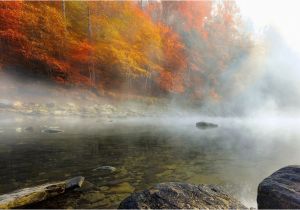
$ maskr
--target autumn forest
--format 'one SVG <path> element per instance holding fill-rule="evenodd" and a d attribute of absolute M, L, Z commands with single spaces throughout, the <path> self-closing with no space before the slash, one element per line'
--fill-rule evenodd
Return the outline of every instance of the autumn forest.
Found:
<path fill-rule="evenodd" d="M 50 81 L 56 84 L 68 87 L 76 86 L 91 89 L 96 92 L 113 91 L 117 92 L 121 90 L 132 94 L 163 97 L 169 95 L 179 95 L 194 99 L 213 99 L 217 100 L 222 97 L 222 89 L 220 85 L 220 79 L 223 73 L 233 64 L 238 62 L 249 53 L 253 44 L 250 36 L 246 31 L 241 20 L 238 9 L 234 1 L 92 1 L 64 1 L 30 2 L 23 1 L 13 2 L 6 2 L 0 1 L 0 69 L 16 68 L 21 75 L 33 75 L 41 79 Z"/>

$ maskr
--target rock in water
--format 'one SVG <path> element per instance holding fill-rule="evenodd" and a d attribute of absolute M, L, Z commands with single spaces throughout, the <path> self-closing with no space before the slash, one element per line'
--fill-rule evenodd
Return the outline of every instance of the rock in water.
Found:
<path fill-rule="evenodd" d="M 10 101 L 6 99 L 0 99 L 0 108 L 11 108 L 13 105 L 14 104 Z"/>
<path fill-rule="evenodd" d="M 47 128 L 42 130 L 43 134 L 44 133 L 54 134 L 63 132 L 63 130 L 61 130 L 57 127 L 49 127 Z"/>
<path fill-rule="evenodd" d="M 93 170 L 93 171 L 102 170 L 112 172 L 116 171 L 116 168 L 111 166 L 100 166 L 94 169 Z"/>
<path fill-rule="evenodd" d="M 5 194 L 0 196 L 0 209 L 4 209 L 17 208 L 45 200 L 51 197 L 64 193 L 66 190 L 71 189 L 78 187 L 82 187 L 81 186 L 84 180 L 84 177 L 79 176 L 68 180 L 54 183 L 50 183 L 34 187 L 21 189 L 16 191 L 9 194 Z"/>
<path fill-rule="evenodd" d="M 28 132 L 33 132 L 34 130 L 35 129 L 31 126 L 27 127 L 25 127 L 24 130 Z"/>
<path fill-rule="evenodd" d="M 197 122 L 196 125 L 197 129 L 198 128 L 202 129 L 215 128 L 219 126 L 216 124 L 205 122 Z"/>
<path fill-rule="evenodd" d="M 134 193 L 120 203 L 119 208 L 122 209 L 186 209 L 196 208 L 201 209 L 246 209 L 246 207 L 238 201 L 231 196 L 224 192 L 221 187 L 214 185 L 197 185 L 182 183 L 171 182 L 169 183 L 163 183 L 159 184 L 152 188 L 145 190 L 141 192 Z"/>
<path fill-rule="evenodd" d="M 257 201 L 259 209 L 300 209 L 300 166 L 288 166 L 283 168 L 282 168 L 277 171 L 265 179 L 259 184 L 258 189 Z"/>

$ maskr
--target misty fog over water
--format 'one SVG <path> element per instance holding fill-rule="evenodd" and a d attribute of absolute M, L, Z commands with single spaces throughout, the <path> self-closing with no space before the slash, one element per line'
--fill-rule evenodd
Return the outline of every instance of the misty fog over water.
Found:
<path fill-rule="evenodd" d="M 291 118 L 279 120 L 269 119 L 252 120 L 227 118 L 211 118 L 199 116 L 190 119 L 176 118 L 129 119 L 106 123 L 100 123 L 96 120 L 84 119 L 79 120 L 71 119 L 28 119 L 24 122 L 16 123 L 14 118 L 1 122 L 2 131 L 0 148 L 1 178 L 1 193 L 5 193 L 18 188 L 26 187 L 49 181 L 81 175 L 97 186 L 112 186 L 116 183 L 128 182 L 137 191 L 161 182 L 178 181 L 198 184 L 203 183 L 221 184 L 239 199 L 248 206 L 256 207 L 256 197 L 257 187 L 260 181 L 282 166 L 296 164 L 300 157 L 298 152 L 300 133 L 298 127 L 299 121 Z M 195 127 L 195 123 L 199 118 L 211 122 L 217 123 L 219 127 L 215 129 L 201 130 Z M 41 132 L 43 125 L 59 126 L 65 132 L 57 134 L 49 134 Z M 115 173 L 104 174 L 93 169 L 108 165 L 118 169 Z M 119 193 L 105 208 L 117 207 L 119 202 L 128 194 Z M 23 127 L 29 124 L 33 127 L 33 131 L 23 131 L 16 132 L 16 127 Z M 113 193 L 108 190 L 105 195 L 109 197 Z"/>

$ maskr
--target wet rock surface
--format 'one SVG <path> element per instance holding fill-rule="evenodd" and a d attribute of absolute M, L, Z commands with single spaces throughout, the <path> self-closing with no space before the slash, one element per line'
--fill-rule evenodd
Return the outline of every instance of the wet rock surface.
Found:
<path fill-rule="evenodd" d="M 283 168 L 282 168 L 277 171 L 265 179 L 259 184 L 258 189 L 257 201 L 259 209 L 299 209 L 300 207 L 300 166 L 288 166 Z"/>
<path fill-rule="evenodd" d="M 122 191 L 122 193 L 118 195 L 116 191 L 111 191 L 109 187 L 103 186 L 100 187 L 93 184 L 88 181 L 85 181 L 80 189 L 78 188 L 55 197 L 50 198 L 46 200 L 40 202 L 25 206 L 24 208 L 31 209 L 60 209 L 75 208 L 84 209 L 101 208 L 105 208 L 113 206 L 118 206 L 119 202 L 115 203 L 116 200 L 122 200 L 135 190 L 127 183 L 121 183 L 113 187 Z M 109 196 L 106 195 L 109 191 Z"/>
<path fill-rule="evenodd" d="M 17 208 L 30 205 L 31 204 L 39 202 L 64 193 L 69 190 L 80 187 L 82 186 L 84 179 L 85 178 L 80 176 L 65 181 L 50 183 L 34 187 L 21 189 L 11 193 L 2 195 L 0 197 L 0 209 Z"/>
<path fill-rule="evenodd" d="M 170 182 L 171 183 L 162 183 L 141 192 L 134 193 L 119 204 L 119 209 L 181 209 L 183 208 L 188 209 L 192 208 L 207 209 L 246 209 L 246 207 L 234 198 L 225 192 L 223 190 L 221 187 L 214 185 L 195 185 L 191 184 Z"/>
<path fill-rule="evenodd" d="M 205 122 L 204 122 L 200 121 L 202 122 L 197 122 L 196 125 L 197 128 L 201 129 L 205 129 L 214 128 L 218 127 L 218 125 L 213 123 Z"/>

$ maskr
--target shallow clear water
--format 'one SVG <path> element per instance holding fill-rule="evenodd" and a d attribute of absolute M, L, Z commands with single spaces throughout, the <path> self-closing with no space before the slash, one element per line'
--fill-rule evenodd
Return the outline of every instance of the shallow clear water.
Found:
<path fill-rule="evenodd" d="M 223 185 L 248 207 L 256 207 L 256 193 L 259 182 L 276 170 L 284 166 L 292 164 L 300 164 L 300 133 L 298 120 L 278 120 L 272 119 L 250 120 L 213 118 L 203 119 L 219 124 L 219 128 L 202 130 L 196 128 L 195 124 L 200 118 L 147 119 L 139 120 L 80 119 L 30 118 L 12 116 L 10 117 L 1 117 L 0 130 L 0 193 L 5 193 L 19 188 L 31 186 L 51 181 L 57 181 L 80 175 L 84 176 L 90 182 L 98 186 L 102 186 L 104 196 L 99 202 L 102 208 L 116 208 L 119 202 L 133 190 L 137 191 L 161 182 L 176 181 L 194 183 L 211 183 Z M 55 134 L 49 134 L 41 132 L 44 126 L 58 126 L 66 132 Z M 117 170 L 113 172 L 102 170 L 93 170 L 100 166 L 114 166 Z M 33 126 L 33 131 L 24 131 L 26 126 Z"/>

